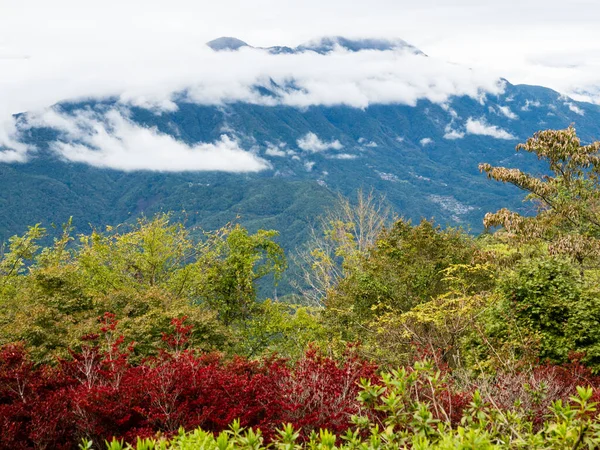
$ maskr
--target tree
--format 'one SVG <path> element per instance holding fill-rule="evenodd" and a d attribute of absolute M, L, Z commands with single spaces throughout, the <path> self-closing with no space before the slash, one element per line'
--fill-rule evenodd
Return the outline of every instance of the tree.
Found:
<path fill-rule="evenodd" d="M 575 130 L 572 126 L 564 130 L 550 130 L 538 132 L 525 143 L 517 145 L 517 150 L 523 150 L 534 154 L 548 164 L 550 174 L 538 177 L 513 168 L 493 167 L 488 164 L 480 164 L 480 170 L 486 173 L 489 178 L 516 186 L 528 193 L 526 199 L 532 201 L 537 205 L 538 213 L 532 217 L 525 217 L 503 208 L 495 213 L 487 213 L 483 221 L 486 227 L 502 226 L 504 237 L 519 243 L 540 242 L 547 246 L 551 254 L 565 254 L 581 264 L 597 260 L 600 255 L 600 172 L 600 142 L 582 146 Z"/>
<path fill-rule="evenodd" d="M 406 357 L 411 351 L 411 340 L 407 339 L 404 326 L 397 319 L 418 305 L 428 302 L 448 292 L 451 286 L 445 270 L 457 264 L 471 264 L 478 250 L 473 239 L 461 231 L 451 228 L 443 229 L 426 220 L 417 225 L 399 219 L 391 228 L 382 230 L 370 250 L 363 255 L 353 270 L 340 280 L 337 286 L 328 293 L 325 303 L 324 319 L 331 330 L 336 331 L 342 340 L 347 342 L 360 341 L 364 344 L 364 351 L 375 357 L 392 364 L 406 362 Z"/>
<path fill-rule="evenodd" d="M 537 215 L 525 217 L 506 209 L 486 214 L 484 221 L 486 227 L 501 227 L 495 234 L 495 238 L 519 250 L 519 258 L 512 261 L 512 270 L 504 270 L 499 287 L 499 300 L 482 321 L 485 331 L 483 338 L 487 343 L 494 342 L 497 348 L 492 350 L 498 355 L 500 347 L 513 349 L 513 353 L 520 354 L 529 353 L 536 357 L 549 358 L 554 361 L 566 361 L 571 351 L 584 352 L 583 360 L 597 370 L 600 359 L 600 296 L 598 290 L 598 265 L 600 258 L 600 141 L 583 146 L 572 126 L 566 129 L 541 131 L 516 148 L 534 154 L 548 165 L 548 174 L 538 177 L 520 170 L 481 164 L 480 168 L 489 178 L 516 186 L 528 193 L 525 199 L 536 203 Z"/>
<path fill-rule="evenodd" d="M 238 320 L 246 320 L 250 318 L 255 307 L 256 301 L 256 281 L 272 273 L 276 283 L 286 267 L 284 250 L 272 240 L 278 233 L 274 231 L 259 230 L 256 234 L 250 235 L 248 231 L 239 225 L 226 227 L 208 237 L 207 249 L 194 265 L 199 275 L 198 279 L 200 282 L 194 296 L 198 298 L 198 302 L 207 304 L 219 313 L 219 318 L 225 325 L 229 325 Z"/>
<path fill-rule="evenodd" d="M 317 227 L 311 230 L 312 238 L 306 248 L 298 253 L 299 265 L 303 268 L 302 279 L 303 283 L 301 287 L 305 301 L 312 306 L 323 307 L 325 298 L 331 290 L 335 288 L 340 280 L 356 269 L 361 259 L 374 244 L 382 230 L 392 222 L 395 218 L 383 197 L 376 197 L 372 191 L 367 194 L 359 189 L 356 202 L 352 202 L 348 199 L 340 195 L 336 205 L 331 209 L 320 219 Z"/>
<path fill-rule="evenodd" d="M 136 341 L 136 353 L 139 358 L 157 352 L 161 346 L 163 333 L 170 327 L 171 320 L 185 316 L 194 327 L 190 340 L 198 348 L 206 350 L 227 350 L 234 339 L 234 330 L 224 327 L 236 320 L 247 319 L 254 310 L 256 300 L 255 281 L 269 274 L 279 275 L 285 268 L 284 252 L 272 239 L 277 233 L 263 230 L 251 235 L 240 226 L 227 226 L 208 235 L 206 239 L 196 239 L 181 223 L 173 223 L 168 215 L 160 215 L 151 219 L 141 218 L 133 225 L 124 225 L 79 236 L 78 243 L 72 241 L 70 225 L 66 226 L 61 237 L 55 240 L 54 244 L 39 251 L 36 241 L 41 235 L 41 229 L 35 226 L 25 236 L 12 238 L 9 250 L 0 261 L 0 292 L 4 292 L 0 314 L 0 344 L 22 340 L 31 346 L 31 353 L 36 360 L 53 361 L 56 356 L 68 356 L 68 348 L 79 346 L 81 337 L 93 333 L 97 318 L 108 312 L 114 314 L 119 323 L 119 331 L 128 339 Z"/>

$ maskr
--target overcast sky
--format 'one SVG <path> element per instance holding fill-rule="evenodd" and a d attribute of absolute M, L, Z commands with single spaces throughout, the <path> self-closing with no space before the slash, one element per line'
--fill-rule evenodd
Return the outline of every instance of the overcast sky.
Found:
<path fill-rule="evenodd" d="M 171 94 L 185 87 L 196 102 L 209 103 L 231 100 L 254 101 L 250 85 L 267 77 L 283 80 L 298 76 L 308 95 L 285 98 L 282 102 L 297 106 L 344 103 L 361 108 L 373 102 L 397 102 L 411 104 L 420 97 L 443 103 L 450 95 L 471 95 L 498 90 L 495 81 L 502 76 L 512 82 L 549 86 L 578 100 L 600 102 L 600 0 L 457 0 L 453 1 L 415 0 L 305 0 L 292 2 L 277 0 L 59 0 L 0 0 L 0 146 L 11 148 L 14 161 L 25 154 L 17 139 L 10 115 L 25 111 L 39 111 L 62 100 L 93 96 L 117 95 L 125 102 L 161 109 L 172 109 Z M 429 62 L 411 57 L 342 54 L 326 60 L 319 56 L 275 57 L 248 52 L 237 55 L 213 55 L 203 43 L 218 36 L 235 36 L 255 46 L 295 45 L 326 34 L 365 37 L 403 38 L 429 55 Z M 130 131 L 126 122 L 120 122 L 122 132 Z"/>
<path fill-rule="evenodd" d="M 594 0 L 418 0 L 305 0 L 292 2 L 277 0 L 101 0 L 0 0 L 0 55 L 3 70 L 23 70 L 14 62 L 21 57 L 54 59 L 54 64 L 64 64 L 63 59 L 110 58 L 124 63 L 136 61 L 135 54 L 151 52 L 156 59 L 170 58 L 173 52 L 188 53 L 192 58 L 194 49 L 210 39 L 221 36 L 236 36 L 254 45 L 297 45 L 305 40 L 324 35 L 344 35 L 354 37 L 400 37 L 419 47 L 428 55 L 454 62 L 494 70 L 514 83 L 539 83 L 571 93 L 581 90 L 594 90 L 600 77 L 600 1 Z"/>

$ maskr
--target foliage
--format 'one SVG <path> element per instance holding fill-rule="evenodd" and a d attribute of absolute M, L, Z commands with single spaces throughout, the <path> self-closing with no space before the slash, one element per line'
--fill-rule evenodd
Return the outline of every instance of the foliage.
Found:
<path fill-rule="evenodd" d="M 21 238 L 12 238 L 9 250 L 0 261 L 0 286 L 4 287 L 0 293 L 0 343 L 25 341 L 37 360 L 52 361 L 54 355 L 66 356 L 68 348 L 78 345 L 80 338 L 93 332 L 97 317 L 108 311 L 117 316 L 120 331 L 129 339 L 137 341 L 136 353 L 140 356 L 156 353 L 172 319 L 184 316 L 195 326 L 192 341 L 198 349 L 227 349 L 235 340 L 235 330 L 226 328 L 235 321 L 249 320 L 256 306 L 256 281 L 270 274 L 279 275 L 286 265 L 283 251 L 272 239 L 277 233 L 270 231 L 260 231 L 252 235 L 238 225 L 225 227 L 201 241 L 195 241 L 181 224 L 171 222 L 168 215 L 159 215 L 151 220 L 143 218 L 133 227 L 108 227 L 105 233 L 97 232 L 80 236 L 78 246 L 71 243 L 70 227 L 66 227 L 62 237 L 56 240 L 53 246 L 36 253 L 36 241 L 44 232 L 36 226 Z"/>
<path fill-rule="evenodd" d="M 460 264 L 452 265 L 443 270 L 444 277 L 443 281 L 448 283 L 448 291 L 405 312 L 387 312 L 373 322 L 384 348 L 390 348 L 389 342 L 403 342 L 406 347 L 410 342 L 417 348 L 426 349 L 430 352 L 440 352 L 440 357 L 446 362 L 456 366 L 463 364 L 462 345 L 462 338 L 470 332 L 486 309 L 490 301 L 489 288 L 494 285 L 495 275 L 493 268 L 490 264 L 474 263 L 476 264 Z"/>
<path fill-rule="evenodd" d="M 26 448 L 30 447 L 71 448 L 83 437 L 101 442 L 114 436 L 133 442 L 137 436 L 150 437 L 158 431 L 172 436 L 181 426 L 189 429 L 201 426 L 208 431 L 220 431 L 238 417 L 242 426 L 261 427 L 265 437 L 271 439 L 280 423 L 289 422 L 302 430 L 302 436 L 308 436 L 314 429 L 327 428 L 340 432 L 349 425 L 350 416 L 358 411 L 357 399 L 359 378 L 375 379 L 374 366 L 349 354 L 342 363 L 323 356 L 316 350 L 309 351 L 293 365 L 288 365 L 281 358 L 270 358 L 254 361 L 238 358 L 226 361 L 219 353 L 199 354 L 188 348 L 192 329 L 184 320 L 173 320 L 171 333 L 162 337 L 168 350 L 137 364 L 131 362 L 132 345 L 126 345 L 123 337 L 118 335 L 114 316 L 109 314 L 102 318 L 100 333 L 86 338 L 86 345 L 73 352 L 71 359 L 61 361 L 58 367 L 33 365 L 22 345 L 3 346 L 0 353 L 0 426 L 3 431 L 0 448 Z"/>
<path fill-rule="evenodd" d="M 532 153 L 548 165 L 549 175 L 535 176 L 520 170 L 481 164 L 480 169 L 493 179 L 514 185 L 528 192 L 527 199 L 537 204 L 537 215 L 525 217 L 505 209 L 486 215 L 485 226 L 501 226 L 493 238 L 508 246 L 516 257 L 503 269 L 498 291 L 498 301 L 482 316 L 478 336 L 471 342 L 494 360 L 500 352 L 508 352 L 519 358 L 547 358 L 556 362 L 567 362 L 570 352 L 583 353 L 583 360 L 595 370 L 599 370 L 600 316 L 598 291 L 597 287 L 600 240 L 598 213 L 600 195 L 598 174 L 600 169 L 600 142 L 582 145 L 573 126 L 563 130 L 550 130 L 538 132 L 524 144 L 520 144 L 517 149 Z"/>
<path fill-rule="evenodd" d="M 234 420 L 231 425 L 218 431 L 202 428 L 187 433 L 181 428 L 173 434 L 156 438 L 141 436 L 127 440 L 117 436 L 104 441 L 107 449 L 145 449 L 152 448 L 175 449 L 262 449 L 266 448 L 287 449 L 383 449 L 402 448 L 425 449 L 559 449 L 596 448 L 599 444 L 600 422 L 596 413 L 598 391 L 596 387 L 580 387 L 576 383 L 583 380 L 576 378 L 569 369 L 547 366 L 529 377 L 537 378 L 537 384 L 514 385 L 515 378 L 500 379 L 495 387 L 481 381 L 481 388 L 460 389 L 446 370 L 437 368 L 430 361 L 416 362 L 412 367 L 382 373 L 379 379 L 361 379 L 358 397 L 355 402 L 359 409 L 353 416 L 346 431 L 336 431 L 323 428 L 306 433 L 306 428 L 284 421 L 268 436 L 261 427 L 244 427 L 243 419 Z M 82 439 L 79 448 L 93 448 L 93 442 L 87 437 Z M 598 379 L 587 379 L 593 383 L 597 386 Z M 514 403 L 515 394 L 521 394 Z M 579 375 L 586 374 L 579 369 Z"/>
<path fill-rule="evenodd" d="M 397 330 L 395 318 L 447 292 L 450 286 L 444 271 L 458 264 L 471 264 L 478 250 L 473 240 L 461 231 L 452 229 L 443 230 L 426 220 L 415 226 L 400 219 L 391 228 L 382 231 L 373 245 L 352 272 L 342 279 L 336 289 L 329 292 L 326 302 L 325 321 L 347 341 L 360 340 L 365 344 L 365 349 L 380 361 L 392 364 L 408 361 L 406 353 L 410 351 L 410 344 L 405 337 L 392 336 Z M 404 330 L 399 334 L 404 335 Z"/>
<path fill-rule="evenodd" d="M 352 203 L 349 199 L 339 196 L 336 205 L 332 208 L 320 219 L 318 228 L 311 228 L 311 239 L 305 248 L 298 253 L 299 264 L 303 269 L 301 289 L 302 295 L 306 302 L 312 305 L 323 306 L 324 300 L 329 293 L 337 288 L 339 282 L 357 269 L 361 260 L 375 243 L 383 229 L 393 220 L 393 216 L 383 197 L 377 198 L 372 191 L 367 194 L 359 189 L 356 202 Z"/>
<path fill-rule="evenodd" d="M 326 348 L 331 339 L 331 332 L 327 330 L 321 319 L 321 309 L 267 300 L 255 306 L 255 315 L 249 320 L 244 322 L 238 329 L 238 339 L 232 351 L 237 354 L 252 358 L 266 354 L 274 354 L 286 358 L 295 359 L 302 355 L 310 345 L 317 345 L 322 348 Z"/>
<path fill-rule="evenodd" d="M 226 326 L 237 320 L 246 320 L 251 317 L 256 301 L 256 281 L 270 274 L 274 274 L 276 282 L 286 267 L 286 263 L 284 253 L 280 246 L 271 240 L 279 233 L 275 231 L 260 230 L 252 236 L 241 226 L 237 225 L 220 233 L 210 235 L 207 243 L 208 249 L 197 261 L 193 268 L 201 274 L 200 286 L 196 294 L 200 302 L 204 302 L 219 312 L 219 317 Z"/>
<path fill-rule="evenodd" d="M 527 199 L 535 202 L 538 208 L 538 214 L 533 217 L 524 217 L 506 209 L 487 214 L 484 220 L 486 227 L 501 225 L 509 238 L 524 242 L 539 240 L 547 242 L 551 253 L 566 255 L 572 258 L 580 264 L 597 259 L 600 254 L 600 196 L 599 184 L 600 158 L 600 141 L 583 146 L 573 127 L 563 130 L 550 130 L 538 132 L 524 144 L 520 144 L 517 149 L 533 153 L 540 159 L 547 162 L 551 175 L 537 177 L 517 169 L 509 169 L 501 167 L 493 167 L 489 164 L 480 164 L 480 170 L 485 172 L 489 178 L 512 184 L 529 193 Z"/>
<path fill-rule="evenodd" d="M 312 245 L 304 255 L 304 290 L 290 303 L 275 300 L 258 301 L 258 289 L 279 283 L 288 265 L 275 230 L 252 232 L 234 223 L 209 233 L 191 229 L 163 214 L 76 237 L 69 221 L 50 246 L 43 246 L 46 231 L 38 225 L 11 239 L 0 255 L 0 448 L 91 448 L 106 441 L 107 448 L 266 448 L 416 448 L 597 448 L 600 427 L 594 404 L 600 397 L 600 260 L 599 196 L 600 142 L 582 147 L 574 129 L 541 132 L 519 147 L 547 162 L 551 175 L 536 177 L 520 170 L 481 165 L 489 177 L 523 188 L 538 206 L 537 216 L 522 216 L 506 209 L 486 216 L 486 224 L 500 229 L 475 238 L 458 229 L 441 227 L 426 219 L 415 225 L 403 219 L 393 220 L 383 201 L 359 192 L 357 204 L 341 199 L 337 209 L 326 215 Z"/>

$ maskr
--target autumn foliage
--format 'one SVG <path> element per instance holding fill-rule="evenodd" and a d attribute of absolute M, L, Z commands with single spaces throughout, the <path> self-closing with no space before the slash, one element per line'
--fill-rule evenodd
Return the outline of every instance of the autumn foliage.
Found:
<path fill-rule="evenodd" d="M 114 333 L 117 325 L 113 315 L 107 314 L 100 320 L 100 334 L 87 336 L 85 344 L 67 360 L 61 360 L 54 366 L 46 365 L 34 366 L 22 345 L 6 345 L 0 351 L 0 426 L 2 433 L 0 448 L 75 448 L 84 437 L 99 442 L 117 437 L 133 443 L 138 437 L 153 437 L 159 432 L 167 436 L 174 435 L 180 427 L 217 432 L 224 430 L 237 418 L 242 426 L 260 429 L 268 443 L 283 423 L 291 423 L 301 434 L 301 439 L 307 439 L 311 432 L 326 428 L 338 436 L 351 426 L 351 415 L 365 414 L 375 422 L 385 419 L 376 409 L 368 410 L 358 399 L 362 382 L 379 383 L 375 365 L 355 357 L 351 348 L 341 362 L 325 356 L 315 349 L 308 350 L 294 365 L 275 357 L 255 361 L 239 358 L 227 360 L 217 353 L 199 354 L 187 348 L 187 337 L 192 330 L 183 318 L 172 320 L 172 333 L 164 335 L 165 349 L 157 356 L 133 365 L 129 357 L 133 347 Z M 567 367 L 540 365 L 529 371 L 500 374 L 478 386 L 461 385 L 443 364 L 435 365 L 435 376 L 418 365 L 405 369 L 409 377 L 413 377 L 409 397 L 432 404 L 437 419 L 458 425 L 477 387 L 502 409 L 512 408 L 515 400 L 522 400 L 531 420 L 540 424 L 550 401 L 569 398 L 580 384 L 600 385 L 584 366 L 574 363 Z M 595 397 L 600 397 L 600 391 L 596 390 Z"/>
<path fill-rule="evenodd" d="M 267 440 L 282 423 L 291 423 L 305 435 L 324 427 L 339 433 L 349 427 L 351 415 L 358 412 L 357 398 L 360 378 L 376 380 L 375 366 L 348 354 L 341 363 L 324 356 L 316 350 L 310 350 L 292 366 L 276 357 L 255 361 L 239 358 L 226 360 L 219 354 L 199 354 L 184 348 L 191 328 L 181 319 L 173 320 L 173 334 L 163 336 L 167 350 L 134 366 L 128 359 L 133 346 L 124 344 L 122 337 L 113 336 L 116 323 L 112 315 L 108 314 L 102 318 L 101 334 L 87 336 L 87 343 L 68 360 L 61 361 L 55 366 L 34 366 L 22 345 L 7 345 L 0 350 L 0 427 L 2 434 L 0 448 L 73 448 L 84 437 L 102 442 L 115 436 L 133 442 L 139 436 L 154 436 L 158 431 L 169 436 L 182 427 L 189 429 L 200 427 L 209 431 L 221 431 L 239 417 L 242 427 L 260 427 Z"/>

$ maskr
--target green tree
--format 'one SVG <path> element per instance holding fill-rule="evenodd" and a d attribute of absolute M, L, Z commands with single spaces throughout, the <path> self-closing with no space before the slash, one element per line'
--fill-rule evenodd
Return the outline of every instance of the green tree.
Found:
<path fill-rule="evenodd" d="M 0 343 L 24 341 L 31 346 L 33 355 L 39 360 L 52 360 L 55 355 L 67 355 L 67 348 L 79 345 L 82 336 L 95 332 L 98 319 L 107 312 L 114 314 L 118 322 L 118 331 L 136 343 L 136 353 L 141 356 L 156 352 L 161 347 L 163 333 L 170 331 L 171 319 L 185 317 L 194 327 L 190 343 L 199 349 L 210 350 L 214 349 L 227 350 L 235 340 L 234 330 L 225 327 L 234 320 L 246 320 L 254 310 L 256 299 L 254 282 L 271 273 L 279 275 L 285 266 L 283 251 L 272 239 L 276 233 L 262 230 L 252 235 L 240 226 L 227 226 L 202 240 L 194 239 L 181 223 L 172 223 L 168 215 L 159 215 L 152 219 L 141 218 L 132 226 L 108 227 L 105 232 L 95 231 L 74 241 L 69 223 L 52 246 L 40 250 L 35 241 L 42 236 L 42 230 L 36 226 L 23 236 L 11 239 L 9 249 L 0 261 L 0 281 L 2 288 L 0 318 Z"/>
<path fill-rule="evenodd" d="M 256 308 L 256 281 L 272 273 L 276 283 L 287 266 L 283 249 L 272 239 L 277 236 L 278 232 L 261 230 L 254 234 L 249 234 L 247 230 L 239 225 L 225 227 L 216 233 L 210 235 L 204 252 L 193 266 L 199 275 L 195 295 L 200 303 L 205 303 L 218 312 L 220 320 L 227 326 L 236 321 L 249 320 Z"/>
<path fill-rule="evenodd" d="M 398 220 L 391 228 L 382 230 L 370 249 L 327 296 L 324 319 L 332 331 L 336 331 L 342 341 L 362 341 L 366 352 L 383 362 L 396 364 L 403 361 L 407 354 L 411 352 L 410 340 L 406 336 L 406 329 L 396 319 L 417 306 L 441 296 L 450 290 L 451 284 L 445 272 L 448 268 L 460 264 L 471 264 L 477 254 L 478 249 L 473 239 L 461 231 L 452 228 L 444 229 L 425 220 L 416 226 L 404 220 Z"/>

